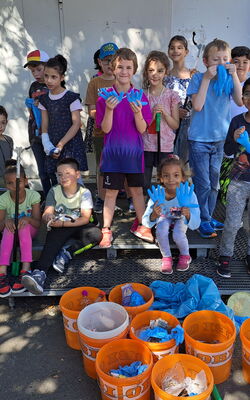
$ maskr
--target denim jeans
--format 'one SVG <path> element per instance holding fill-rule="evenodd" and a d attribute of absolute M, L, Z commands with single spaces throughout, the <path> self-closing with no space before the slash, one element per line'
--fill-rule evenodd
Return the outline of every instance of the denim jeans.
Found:
<path fill-rule="evenodd" d="M 207 142 L 189 141 L 189 163 L 193 173 L 193 180 L 198 201 L 201 213 L 201 222 L 210 222 L 212 216 L 216 205 L 217 198 L 219 187 L 220 170 L 223 156 L 224 141 L 214 142 Z"/>

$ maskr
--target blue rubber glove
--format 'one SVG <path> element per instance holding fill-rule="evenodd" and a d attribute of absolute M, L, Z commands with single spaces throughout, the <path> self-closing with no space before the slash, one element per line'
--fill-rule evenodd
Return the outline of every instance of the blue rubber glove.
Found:
<path fill-rule="evenodd" d="M 32 110 L 35 120 L 37 128 L 34 135 L 39 136 L 39 132 L 41 127 L 42 117 L 41 118 L 41 113 L 40 109 L 36 106 L 33 98 L 26 98 L 25 103 L 26 106 Z"/>
<path fill-rule="evenodd" d="M 113 89 L 109 91 L 108 90 L 104 88 L 100 88 L 98 91 L 98 95 L 104 99 L 105 100 L 106 100 L 110 97 L 116 97 L 119 101 L 119 103 L 122 99 L 124 94 L 124 92 L 120 92 L 120 94 L 117 94 L 115 90 Z"/>
<path fill-rule="evenodd" d="M 245 129 L 245 131 L 241 133 L 241 134 L 238 139 L 235 141 L 245 147 L 247 153 L 250 153 L 250 146 L 249 135 L 247 131 Z"/>
<path fill-rule="evenodd" d="M 149 188 L 147 191 L 148 194 L 152 201 L 155 203 L 158 201 L 158 205 L 165 205 L 166 201 L 165 196 L 165 190 L 162 186 L 158 185 L 157 188 L 154 186 L 151 187 L 151 191 Z"/>
<path fill-rule="evenodd" d="M 177 325 L 176 327 L 171 330 L 171 335 L 173 340 L 174 339 L 176 342 L 177 347 L 179 344 L 183 343 L 184 339 L 184 329 L 180 326 L 182 325 Z"/>
<path fill-rule="evenodd" d="M 176 196 L 178 200 L 179 204 L 180 207 L 197 208 L 199 207 L 198 204 L 193 204 L 191 203 L 194 189 L 194 185 L 189 186 L 188 182 L 186 180 L 185 184 L 181 183 L 180 185 L 181 186 L 176 188 Z"/>
<path fill-rule="evenodd" d="M 127 99 L 129 102 L 133 102 L 139 105 L 141 104 L 143 106 L 149 104 L 146 102 L 141 101 L 143 94 L 143 90 L 137 91 L 135 92 L 133 88 L 131 91 L 127 93 Z"/>
<path fill-rule="evenodd" d="M 231 94 L 233 90 L 233 80 L 231 75 L 225 67 L 225 66 L 221 64 L 217 66 L 217 80 L 214 81 L 213 87 L 215 92 L 217 96 L 221 96 L 223 92 L 227 95 Z"/>

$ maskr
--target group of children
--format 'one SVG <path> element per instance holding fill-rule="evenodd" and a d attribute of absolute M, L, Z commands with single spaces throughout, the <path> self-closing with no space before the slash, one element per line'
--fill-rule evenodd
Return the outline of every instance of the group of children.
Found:
<path fill-rule="evenodd" d="M 29 138 L 36 159 L 46 201 L 45 209 L 42 218 L 49 228 L 43 250 L 35 270 L 29 270 L 32 259 L 32 239 L 40 224 L 40 199 L 37 193 L 26 188 L 27 181 L 22 168 L 19 195 L 19 217 L 18 228 L 22 268 L 11 288 L 6 270 L 10 262 L 15 226 L 13 219 L 15 200 L 15 187 L 16 165 L 7 162 L 3 175 L 7 191 L 0 198 L 0 221 L 3 234 L 0 250 L 0 297 L 5 297 L 14 292 L 28 290 L 35 294 L 42 293 L 46 273 L 51 265 L 59 272 L 63 272 L 64 266 L 80 248 L 91 247 L 97 244 L 104 248 L 110 247 L 113 239 L 111 227 L 119 191 L 125 188 L 128 198 L 132 198 L 136 218 L 130 230 L 134 235 L 149 242 L 157 241 L 162 255 L 162 272 L 168 274 L 173 273 L 173 262 L 169 245 L 169 231 L 173 230 L 173 239 L 180 251 L 177 270 L 186 272 L 191 261 L 186 233 L 187 228 L 198 229 L 202 237 L 216 237 L 216 230 L 223 230 L 220 261 L 217 272 L 222 276 L 230 278 L 230 264 L 235 236 L 240 225 L 248 194 L 250 142 L 246 133 L 250 119 L 250 80 L 245 82 L 250 64 L 250 50 L 244 46 L 233 49 L 231 63 L 231 50 L 226 42 L 216 39 L 205 47 L 203 58 L 206 72 L 202 73 L 186 68 L 185 59 L 188 53 L 187 40 L 182 36 L 175 36 L 169 41 L 168 54 L 172 62 L 172 69 L 168 56 L 162 51 L 151 51 L 147 56 L 143 70 L 143 90 L 135 89 L 131 81 L 138 68 L 137 55 L 129 48 L 119 48 L 113 43 L 105 43 L 95 55 L 98 73 L 89 83 L 85 101 L 91 122 L 97 169 L 97 199 L 94 207 L 89 190 L 82 185 L 81 172 L 87 170 L 85 147 L 80 128 L 81 101 L 79 95 L 66 89 L 64 80 L 68 62 L 61 54 L 50 59 L 45 52 L 37 50 L 28 54 L 26 66 L 30 69 L 36 81 L 31 86 L 29 95 L 41 111 L 42 117 L 41 129 L 37 135 L 37 122 L 31 110 L 29 124 Z M 213 218 L 219 187 L 220 168 L 224 152 L 236 156 L 228 192 L 228 202 L 225 226 Z M 3 133 L 8 120 L 6 110 L 0 107 L 0 148 L 4 162 L 12 156 L 13 141 Z M 146 208 L 144 197 L 151 185 L 153 167 L 158 167 L 158 177 L 164 192 L 164 201 L 150 198 Z M 188 162 L 191 167 L 195 189 L 190 201 L 181 205 L 176 196 L 176 190 L 192 176 L 188 168 Z M 93 208 L 98 212 L 103 212 L 103 229 L 98 229 L 93 218 Z M 237 114 L 230 122 L 232 110 Z M 1 150 L 7 142 L 9 150 Z M 156 225 L 154 236 L 151 228 Z M 247 111 L 243 112 L 243 102 Z"/>

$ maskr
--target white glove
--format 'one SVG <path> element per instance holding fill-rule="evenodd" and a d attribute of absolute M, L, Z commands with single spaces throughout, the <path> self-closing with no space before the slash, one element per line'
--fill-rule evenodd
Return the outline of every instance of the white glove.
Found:
<path fill-rule="evenodd" d="M 53 154 L 54 153 L 58 154 L 60 151 L 60 149 L 56 148 L 52 143 L 49 138 L 49 137 L 48 133 L 42 133 L 42 141 L 43 147 L 45 152 L 48 156 Z"/>

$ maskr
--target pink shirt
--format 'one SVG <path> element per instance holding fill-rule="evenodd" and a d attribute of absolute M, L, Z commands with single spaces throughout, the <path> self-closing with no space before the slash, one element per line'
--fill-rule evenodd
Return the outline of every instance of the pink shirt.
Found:
<path fill-rule="evenodd" d="M 152 111 L 154 106 L 158 104 L 162 104 L 167 112 L 171 115 L 172 108 L 175 104 L 179 104 L 181 101 L 179 95 L 174 91 L 168 88 L 164 88 L 162 94 L 159 96 L 154 96 L 150 94 L 148 96 L 150 106 Z M 169 127 L 165 119 L 162 116 L 161 121 L 160 129 L 161 145 L 161 152 L 173 152 L 173 147 L 175 135 L 174 131 Z M 143 133 L 144 151 L 148 151 L 155 152 L 157 151 L 157 134 L 150 134 L 147 132 Z"/>

